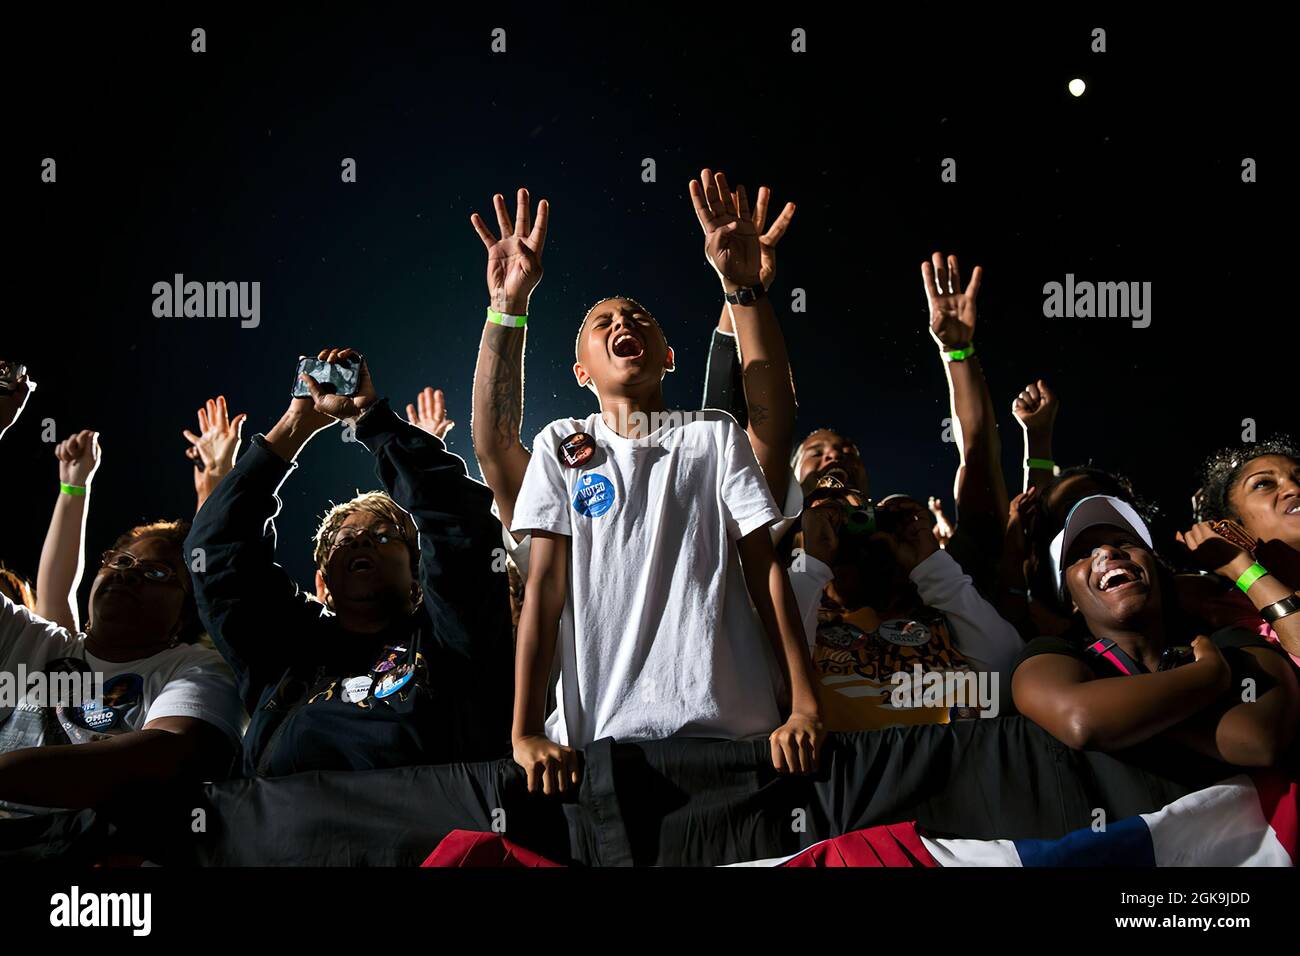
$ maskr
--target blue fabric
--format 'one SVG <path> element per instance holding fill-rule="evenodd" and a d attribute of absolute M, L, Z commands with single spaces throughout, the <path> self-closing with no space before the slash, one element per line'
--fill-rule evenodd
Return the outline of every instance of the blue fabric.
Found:
<path fill-rule="evenodd" d="M 1076 830 L 1057 840 L 1038 840 L 1030 839 L 1013 841 L 1022 863 L 1025 867 L 1066 866 L 1131 866 L 1154 867 L 1156 863 L 1150 831 L 1142 817 L 1137 816 L 1124 819 L 1110 825 L 1100 833 L 1088 828 Z"/>

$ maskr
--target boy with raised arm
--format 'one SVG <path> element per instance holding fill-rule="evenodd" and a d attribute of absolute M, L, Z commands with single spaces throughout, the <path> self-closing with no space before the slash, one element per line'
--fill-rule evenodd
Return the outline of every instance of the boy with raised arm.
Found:
<path fill-rule="evenodd" d="M 513 514 L 512 531 L 533 533 L 528 582 L 517 642 L 514 757 L 528 773 L 530 790 L 565 791 L 578 780 L 575 749 L 605 737 L 636 741 L 676 736 L 735 739 L 764 734 L 770 741 L 774 766 L 780 771 L 813 771 L 822 738 L 820 715 L 794 600 L 784 571 L 776 561 L 768 526 L 780 517 L 746 435 L 726 412 L 668 413 L 662 393 L 662 376 L 673 368 L 673 355 L 656 320 L 636 301 L 619 297 L 603 300 L 589 311 L 579 331 L 574 372 L 579 385 L 597 393 L 599 414 L 554 422 L 538 435 Z M 708 186 L 708 200 L 719 221 L 706 239 L 706 253 L 730 295 L 746 298 L 759 286 L 759 243 L 743 188 L 733 197 L 721 175 Z M 557 653 L 560 673 L 555 712 L 545 715 L 546 685 Z"/>

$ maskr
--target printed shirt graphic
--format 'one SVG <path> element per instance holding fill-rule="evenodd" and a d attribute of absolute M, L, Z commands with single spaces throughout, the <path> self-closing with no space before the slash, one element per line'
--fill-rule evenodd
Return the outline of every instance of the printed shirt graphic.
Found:
<path fill-rule="evenodd" d="M 776 703 L 777 670 L 769 642 L 749 600 L 735 541 L 780 518 L 746 435 L 724 411 L 673 413 L 669 422 L 641 439 L 625 439 L 606 426 L 600 415 L 555 421 L 537 436 L 514 516 L 513 531 L 544 531 L 570 538 L 569 587 L 556 650 L 560 671 L 556 709 L 547 721 L 547 735 L 576 748 L 606 736 L 635 741 L 680 736 L 735 738 L 768 733 L 780 724 Z M 574 468 L 564 459 L 562 445 L 579 431 L 592 435 L 596 451 Z"/>
<path fill-rule="evenodd" d="M 920 665 L 922 673 L 962 673 L 974 670 L 955 648 L 949 623 L 942 613 L 925 606 L 910 615 L 882 620 L 869 607 L 847 614 L 828 608 L 819 609 L 813 660 L 820 685 L 819 700 L 827 730 L 840 731 L 872 730 L 890 726 L 948 722 L 953 715 L 947 706 L 920 706 L 921 688 L 915 687 L 915 666 Z M 900 672 L 908 675 L 914 707 L 896 707 L 891 699 L 896 686 L 892 676 Z"/>
<path fill-rule="evenodd" d="M 308 694 L 306 702 L 307 707 L 336 701 L 353 705 L 362 710 L 368 710 L 381 702 L 402 712 L 411 708 L 399 706 L 411 703 L 417 690 L 429 692 L 429 672 L 426 659 L 419 649 L 419 632 L 415 631 L 409 641 L 386 645 L 367 673 L 352 676 L 320 679 Z M 277 701 L 279 706 L 293 706 L 294 700 Z"/>
<path fill-rule="evenodd" d="M 0 595 L 0 672 L 15 681 L 21 664 L 29 677 L 37 672 L 48 675 L 74 671 L 103 675 L 103 697 L 83 703 L 49 706 L 31 700 L 23 687 L 12 707 L 0 700 L 0 752 L 60 744 L 83 744 L 139 729 L 154 719 L 182 715 L 204 720 L 225 732 L 238 747 L 245 721 L 231 671 L 217 653 L 207 649 L 183 644 L 138 661 L 112 662 L 99 659 L 85 650 L 85 633 L 74 634 Z M 19 808 L 0 802 L 0 818 L 13 812 L 43 812 L 35 808 Z"/>

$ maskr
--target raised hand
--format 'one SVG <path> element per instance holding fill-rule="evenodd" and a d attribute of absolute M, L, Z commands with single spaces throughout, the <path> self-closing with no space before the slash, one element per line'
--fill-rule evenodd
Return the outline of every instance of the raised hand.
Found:
<path fill-rule="evenodd" d="M 242 426 L 247 417 L 245 412 L 230 418 L 225 397 L 209 398 L 197 412 L 198 435 L 186 429 L 182 433 L 190 445 L 185 451 L 186 457 L 195 464 L 194 478 L 197 491 L 201 494 L 212 487 L 232 469 L 241 442 Z"/>
<path fill-rule="evenodd" d="M 501 237 L 495 236 L 476 212 L 471 215 L 471 223 L 487 249 L 487 283 L 491 307 L 496 311 L 512 315 L 526 315 L 531 294 L 541 281 L 543 273 L 542 259 L 549 219 L 549 203 L 544 199 L 539 202 L 535 222 L 531 220 L 529 193 L 525 188 L 519 188 L 515 221 L 511 222 L 504 195 L 498 194 L 492 197 Z"/>
<path fill-rule="evenodd" d="M 762 249 L 759 232 L 748 204 L 747 195 L 743 186 L 732 192 L 723 173 L 704 169 L 699 180 L 692 180 L 689 189 L 696 213 L 704 232 L 706 257 L 728 291 L 743 287 L 752 287 L 761 283 Z M 779 239 L 788 223 L 788 218 L 783 226 L 779 218 L 772 228 L 781 227 L 775 238 Z"/>
<path fill-rule="evenodd" d="M 24 367 L 15 361 L 0 359 L 0 438 L 17 419 L 24 408 L 30 395 L 37 388 L 37 383 L 28 376 Z"/>
<path fill-rule="evenodd" d="M 1051 433 L 1059 407 L 1056 393 L 1041 379 L 1034 383 L 1029 383 L 1013 401 L 1012 411 L 1025 432 Z"/>
<path fill-rule="evenodd" d="M 804 509 L 800 518 L 801 546 L 806 554 L 830 566 L 835 560 L 839 546 L 839 536 L 846 519 L 846 510 L 843 502 L 832 498 L 825 498 Z"/>
<path fill-rule="evenodd" d="M 407 404 L 406 409 L 408 420 L 411 424 L 442 440 L 456 423 L 447 417 L 445 397 L 442 390 L 426 386 L 417 397 L 417 404 Z"/>
<path fill-rule="evenodd" d="M 890 545 L 895 557 L 904 570 L 910 572 L 922 562 L 939 550 L 939 543 L 932 531 L 919 504 L 907 500 L 886 505 L 891 510 L 902 512 L 903 518 L 897 530 L 892 532 L 880 532 Z"/>
<path fill-rule="evenodd" d="M 358 352 L 349 348 L 341 349 L 323 349 L 318 355 L 318 359 L 332 364 L 358 362 L 360 366 L 356 392 L 349 397 L 325 391 L 320 384 L 308 375 L 301 375 L 311 394 L 310 407 L 318 415 L 330 419 L 355 423 L 361 414 L 377 402 L 378 397 L 365 360 Z"/>
<path fill-rule="evenodd" d="M 1028 580 L 1030 569 L 1026 563 L 1033 560 L 1033 545 L 1034 522 L 1038 520 L 1038 508 L 1040 500 L 1039 490 L 1035 485 L 1011 499 L 1004 539 L 1004 559 L 1021 566 L 1015 568 L 1019 580 Z"/>
<path fill-rule="evenodd" d="M 765 289 L 769 290 L 774 279 L 776 265 L 775 258 L 776 246 L 787 230 L 797 207 L 793 202 L 788 202 L 771 226 L 764 232 L 770 198 L 770 189 L 765 186 L 760 186 L 754 208 L 753 223 L 759 234 L 760 252 L 760 281 Z M 739 193 L 733 193 L 733 201 L 739 206 Z"/>
<path fill-rule="evenodd" d="M 928 498 L 927 506 L 935 519 L 935 523 L 932 529 L 933 534 L 941 547 L 945 547 L 955 533 L 955 529 L 944 512 L 941 500 L 932 496 Z"/>
<path fill-rule="evenodd" d="M 963 292 L 957 257 L 949 255 L 945 261 L 939 252 L 934 252 L 931 261 L 922 264 L 923 283 L 930 312 L 930 332 L 936 343 L 945 351 L 968 348 L 973 342 L 976 322 L 975 302 L 982 277 L 982 268 L 978 266 L 974 269 L 969 283 Z"/>
<path fill-rule="evenodd" d="M 1250 552 L 1255 544 L 1249 533 L 1232 521 L 1215 522 L 1205 521 L 1198 523 L 1185 532 L 1178 532 L 1174 537 L 1188 548 L 1194 562 L 1201 568 L 1219 573 L 1235 579 L 1255 561 Z"/>
<path fill-rule="evenodd" d="M 99 443 L 99 433 L 89 430 L 84 430 L 74 434 L 56 446 L 55 455 L 59 463 L 58 469 L 60 482 L 73 486 L 88 488 L 101 462 L 101 451 Z"/>

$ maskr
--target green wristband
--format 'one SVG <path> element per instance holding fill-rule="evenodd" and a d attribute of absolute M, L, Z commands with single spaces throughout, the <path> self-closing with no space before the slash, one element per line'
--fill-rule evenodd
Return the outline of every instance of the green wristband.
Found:
<path fill-rule="evenodd" d="M 964 361 L 975 354 L 975 350 L 973 344 L 963 349 L 942 350 L 941 354 L 945 362 L 959 362 Z"/>
<path fill-rule="evenodd" d="M 86 496 L 86 487 L 68 484 L 60 481 L 60 489 L 61 493 L 73 496 Z"/>
<path fill-rule="evenodd" d="M 1244 593 L 1248 592 L 1251 586 L 1260 578 L 1270 573 L 1257 562 L 1256 562 L 1241 575 L 1236 581 L 1237 587 Z"/>
<path fill-rule="evenodd" d="M 502 313 L 489 308 L 487 310 L 487 321 L 504 326 L 517 328 L 526 326 L 527 315 L 514 316 Z"/>
<path fill-rule="evenodd" d="M 1025 458 L 1025 467 L 1031 470 L 1041 470 L 1054 471 L 1056 466 L 1054 461 L 1050 459 L 1038 458 Z"/>

